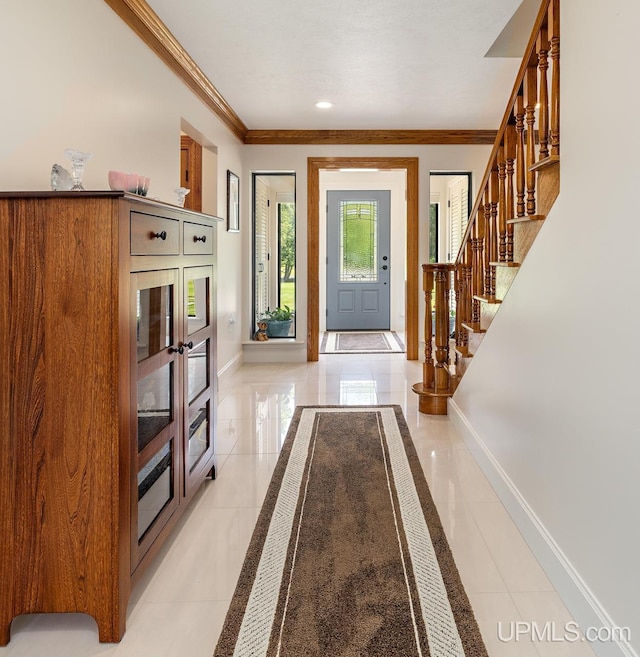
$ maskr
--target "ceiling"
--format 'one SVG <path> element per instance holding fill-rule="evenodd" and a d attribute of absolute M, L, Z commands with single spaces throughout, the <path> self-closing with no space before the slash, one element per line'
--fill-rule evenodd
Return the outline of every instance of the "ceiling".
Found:
<path fill-rule="evenodd" d="M 302 0 L 243 0 L 234 4 L 217 0 L 146 0 L 149 5 L 247 127 L 254 130 L 495 130 L 500 124 L 541 0 L 325 0 L 319 3 Z M 316 109 L 315 102 L 326 99 L 334 104 L 329 110 Z"/>

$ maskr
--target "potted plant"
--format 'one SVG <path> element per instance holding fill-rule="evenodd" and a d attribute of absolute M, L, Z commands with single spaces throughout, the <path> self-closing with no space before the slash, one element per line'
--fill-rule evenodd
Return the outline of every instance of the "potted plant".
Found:
<path fill-rule="evenodd" d="M 267 333 L 268 337 L 286 337 L 288 336 L 293 319 L 293 312 L 288 305 L 283 305 L 285 306 L 275 308 L 264 313 L 263 319 L 267 324 Z"/>

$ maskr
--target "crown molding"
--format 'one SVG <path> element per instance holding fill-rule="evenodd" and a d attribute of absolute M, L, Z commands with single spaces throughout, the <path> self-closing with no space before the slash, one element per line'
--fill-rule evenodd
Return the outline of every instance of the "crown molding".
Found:
<path fill-rule="evenodd" d="M 152 9 L 144 0 L 104 0 L 142 40 L 204 103 L 230 130 L 242 143 L 254 145 L 282 145 L 287 144 L 310 145 L 433 145 L 493 145 L 497 135 L 496 130 L 249 130 L 239 117 Z"/>
<path fill-rule="evenodd" d="M 104 0 L 124 21 L 160 58 L 222 121 L 236 137 L 243 141 L 248 129 L 235 112 L 160 19 L 144 0 Z"/>
<path fill-rule="evenodd" d="M 380 145 L 423 145 L 427 144 L 454 145 L 493 145 L 497 134 L 496 130 L 248 130 L 244 139 L 244 144 L 259 145 L 292 144 L 305 145 L 332 145 L 339 144 L 356 145 L 361 144 Z"/>

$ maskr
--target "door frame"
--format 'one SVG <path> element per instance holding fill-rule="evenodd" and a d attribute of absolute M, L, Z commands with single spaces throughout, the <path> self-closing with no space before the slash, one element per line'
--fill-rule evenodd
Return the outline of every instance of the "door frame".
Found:
<path fill-rule="evenodd" d="M 186 134 L 181 134 L 180 185 L 187 187 L 190 191 L 185 198 L 184 207 L 190 209 L 201 212 L 202 210 L 202 145 Z M 187 152 L 184 158 L 181 156 L 183 151 Z"/>
<path fill-rule="evenodd" d="M 419 161 L 417 157 L 308 157 L 307 163 L 307 361 L 317 361 L 319 357 L 319 226 L 320 201 L 319 196 L 320 170 L 350 168 L 403 169 L 406 173 L 407 214 L 406 219 L 407 225 L 406 264 L 407 274 L 405 304 L 405 336 L 407 360 L 418 360 L 418 340 L 419 264 L 418 249 L 419 227 L 418 200 L 419 184 L 418 175 Z"/>

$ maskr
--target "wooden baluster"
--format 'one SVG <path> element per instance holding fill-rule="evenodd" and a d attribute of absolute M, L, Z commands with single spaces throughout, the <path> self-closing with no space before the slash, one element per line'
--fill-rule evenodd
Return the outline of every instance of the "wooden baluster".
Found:
<path fill-rule="evenodd" d="M 506 192 L 506 179 L 507 177 L 504 140 L 503 143 L 499 148 L 498 153 L 498 227 L 499 236 L 498 255 L 498 260 L 502 262 L 506 261 L 506 255 L 507 249 L 506 245 L 507 219 Z"/>
<path fill-rule="evenodd" d="M 515 125 L 516 137 L 516 217 L 523 217 L 525 213 L 524 195 L 525 179 L 524 132 L 524 99 L 520 92 L 516 99 L 515 115 L 516 121 Z"/>
<path fill-rule="evenodd" d="M 474 253 L 472 241 L 470 240 L 466 243 L 465 252 L 464 281 L 465 296 L 464 299 L 463 322 L 468 323 L 472 322 L 473 280 L 473 263 Z M 461 346 L 468 346 L 468 335 L 467 331 L 461 331 Z"/>
<path fill-rule="evenodd" d="M 532 168 L 536 161 L 535 148 L 535 112 L 537 101 L 537 67 L 527 67 L 525 75 L 525 121 L 527 126 L 526 135 L 526 170 L 527 196 L 526 211 L 527 215 L 534 215 L 536 208 L 536 199 L 535 195 L 536 183 L 536 173 Z"/>
<path fill-rule="evenodd" d="M 423 265 L 423 288 L 425 299 L 425 323 L 424 327 L 425 345 L 423 369 L 423 384 L 426 389 L 434 385 L 434 365 L 432 353 L 433 328 L 432 325 L 432 294 L 434 282 L 433 267 L 428 265 Z"/>
<path fill-rule="evenodd" d="M 495 297 L 495 282 L 496 274 L 495 267 L 490 264 L 498 260 L 498 218 L 499 190 L 499 172 L 498 168 L 494 168 L 491 173 L 490 180 L 490 213 L 489 224 L 490 228 L 488 232 L 489 239 L 487 246 L 486 266 L 489 273 L 489 285 L 488 296 L 492 298 Z"/>
<path fill-rule="evenodd" d="M 539 118 L 538 124 L 539 146 L 539 160 L 549 157 L 548 139 L 549 127 L 549 106 L 547 73 L 549 66 L 548 60 L 549 44 L 547 26 L 543 25 L 538 36 L 537 44 L 539 79 L 539 110 L 538 114 Z"/>
<path fill-rule="evenodd" d="M 462 329 L 462 323 L 471 323 L 472 276 L 472 266 L 474 254 L 473 247 L 473 239 L 469 238 L 466 242 L 464 248 L 461 252 L 458 268 L 460 295 L 459 294 L 456 312 L 456 345 L 459 347 L 466 347 L 468 343 L 468 335 L 467 331 Z"/>
<path fill-rule="evenodd" d="M 550 105 L 550 133 L 549 137 L 551 146 L 550 155 L 553 158 L 559 158 L 560 152 L 560 126 L 559 121 L 560 99 L 560 15 L 559 0 L 551 0 L 549 7 L 549 17 L 548 21 L 550 36 L 550 56 L 552 64 L 551 92 Z"/>
<path fill-rule="evenodd" d="M 484 274 L 484 280 L 483 289 L 480 294 L 486 297 L 490 296 L 491 280 L 491 274 L 489 265 L 493 231 L 492 220 L 491 193 L 491 180 L 493 177 L 493 170 L 484 193 L 484 236 L 483 261 L 482 266 Z"/>
<path fill-rule="evenodd" d="M 483 267 L 484 261 L 484 248 L 485 226 L 484 211 L 482 207 L 479 207 L 474 227 L 476 236 L 474 247 L 473 276 L 473 292 L 472 297 L 483 295 L 484 285 L 484 271 Z M 471 319 L 473 324 L 479 324 L 480 320 L 480 301 L 474 298 L 472 300 L 472 308 Z"/>
<path fill-rule="evenodd" d="M 455 309 L 455 344 L 458 349 L 462 344 L 462 334 L 467 332 L 462 329 L 465 290 L 464 287 L 465 282 L 464 277 L 464 253 L 458 260 L 454 273 L 455 277 L 455 300 L 456 304 Z M 457 367 L 459 355 L 457 351 L 455 353 L 455 364 Z"/>
<path fill-rule="evenodd" d="M 453 271 L 454 283 L 454 312 L 455 310 L 454 334 L 455 344 L 458 345 L 459 341 L 458 337 L 461 331 L 460 326 L 460 322 L 462 306 L 463 289 L 462 268 L 462 263 L 457 263 Z"/>
<path fill-rule="evenodd" d="M 451 273 L 452 265 L 448 264 L 436 265 L 434 274 L 435 282 L 436 316 L 435 339 L 435 392 L 449 391 L 450 387 L 450 379 L 449 372 L 445 367 L 449 362 L 449 298 Z"/>
<path fill-rule="evenodd" d="M 476 309 L 476 300 L 473 298 L 476 293 L 477 282 L 478 260 L 479 259 L 478 252 L 478 241 L 477 237 L 471 238 L 472 246 L 472 258 L 470 270 L 471 270 L 470 287 L 470 302 L 468 319 L 469 323 L 473 324 L 473 322 L 477 320 L 475 309 Z M 482 210 L 478 210 L 478 217 L 481 211 Z M 476 226 L 474 226 L 474 232 L 476 232 Z M 476 216 L 476 224 L 478 220 Z"/>
<path fill-rule="evenodd" d="M 514 164 L 516 153 L 516 133 L 514 124 L 507 124 L 505 132 L 506 177 L 506 210 L 505 215 L 507 220 L 514 218 Z M 513 239 L 514 230 L 512 224 L 507 224 L 506 229 L 506 256 L 505 260 L 509 262 L 513 261 Z"/>

